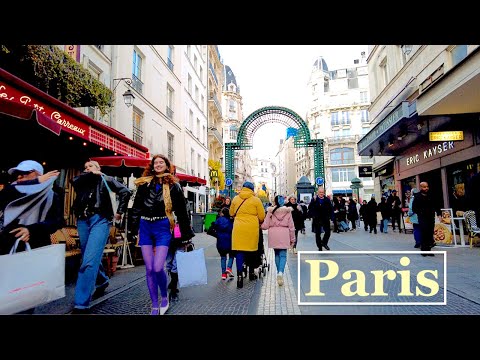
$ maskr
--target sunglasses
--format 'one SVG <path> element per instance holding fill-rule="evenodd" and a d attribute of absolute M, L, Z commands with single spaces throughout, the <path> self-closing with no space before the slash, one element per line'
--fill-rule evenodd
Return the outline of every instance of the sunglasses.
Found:
<path fill-rule="evenodd" d="M 35 171 L 33 170 L 29 170 L 31 171 L 15 171 L 14 175 L 17 176 L 22 175 L 24 176 L 29 174 Z"/>

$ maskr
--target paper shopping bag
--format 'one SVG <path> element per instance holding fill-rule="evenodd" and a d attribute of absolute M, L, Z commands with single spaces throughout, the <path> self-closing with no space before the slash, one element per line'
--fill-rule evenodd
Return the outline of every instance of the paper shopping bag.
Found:
<path fill-rule="evenodd" d="M 65 244 L 55 244 L 27 251 L 0 256 L 0 314 L 14 314 L 65 297 Z"/>
<path fill-rule="evenodd" d="M 207 272 L 205 260 L 204 249 L 200 248 L 192 251 L 187 252 L 177 251 L 176 254 L 176 260 L 178 275 L 178 283 L 180 288 L 185 287 L 197 285 L 202 285 L 207 284 Z"/>

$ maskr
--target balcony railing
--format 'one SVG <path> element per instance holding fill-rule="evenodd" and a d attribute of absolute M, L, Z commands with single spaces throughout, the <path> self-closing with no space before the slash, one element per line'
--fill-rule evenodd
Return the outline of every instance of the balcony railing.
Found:
<path fill-rule="evenodd" d="M 223 137 L 220 132 L 219 132 L 217 128 L 212 127 L 207 130 L 209 130 L 209 134 L 212 134 L 220 144 L 222 147 L 223 145 Z"/>
<path fill-rule="evenodd" d="M 211 93 L 210 96 L 209 101 L 213 101 L 220 115 L 222 115 L 222 109 L 220 103 L 220 102 L 217 98 L 217 97 L 215 93 Z"/>
<path fill-rule="evenodd" d="M 174 70 L 174 65 L 172 61 L 170 60 L 172 59 L 167 59 L 167 64 L 169 69 L 173 72 Z"/>
<path fill-rule="evenodd" d="M 345 136 L 330 137 L 326 138 L 326 140 L 329 144 L 344 143 L 353 142 L 357 142 L 358 140 L 358 135 L 347 135 Z"/>
<path fill-rule="evenodd" d="M 173 116 L 174 114 L 173 110 L 169 107 L 167 105 L 166 109 L 166 113 L 168 118 L 172 120 L 173 120 Z"/>
<path fill-rule="evenodd" d="M 133 74 L 132 75 L 132 88 L 134 88 L 138 93 L 143 94 L 143 83 L 138 77 Z"/>
<path fill-rule="evenodd" d="M 139 128 L 134 125 L 133 126 L 133 140 L 138 143 L 141 144 L 142 144 L 143 140 L 143 131 Z"/>
<path fill-rule="evenodd" d="M 215 82 L 217 85 L 218 87 L 218 79 L 217 79 L 215 71 L 211 62 L 209 62 L 209 67 L 212 74 L 214 78 Z"/>

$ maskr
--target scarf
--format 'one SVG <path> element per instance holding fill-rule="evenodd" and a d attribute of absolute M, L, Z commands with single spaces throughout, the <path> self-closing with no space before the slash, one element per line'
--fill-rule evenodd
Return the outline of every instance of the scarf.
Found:
<path fill-rule="evenodd" d="M 175 222 L 174 217 L 172 213 L 172 202 L 170 194 L 170 184 L 161 181 L 163 193 L 165 208 L 166 215 L 169 220 L 170 226 L 170 230 L 173 231 L 175 226 Z M 141 177 L 135 180 L 134 183 L 137 187 L 144 184 L 148 184 L 152 181 L 154 176 L 147 176 Z M 156 175 L 155 176 L 161 180 L 162 180 L 163 177 L 172 176 L 173 178 L 173 175 L 169 173 L 165 173 Z"/>
<path fill-rule="evenodd" d="M 16 189 L 20 192 L 24 194 L 21 198 L 16 199 L 7 205 L 4 211 L 4 222 L 3 226 L 5 227 L 17 218 L 20 225 L 29 225 L 41 222 L 45 220 L 47 214 L 50 209 L 53 202 L 53 184 L 57 177 L 51 177 L 46 181 L 38 184 L 22 185 L 16 185 Z"/>

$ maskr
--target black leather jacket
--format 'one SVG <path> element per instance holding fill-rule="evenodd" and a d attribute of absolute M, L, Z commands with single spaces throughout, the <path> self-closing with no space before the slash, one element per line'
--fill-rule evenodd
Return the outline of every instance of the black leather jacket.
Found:
<path fill-rule="evenodd" d="M 115 192 L 119 198 L 119 209 L 112 209 L 112 204 L 110 198 L 109 192 L 103 181 L 101 176 L 90 172 L 83 172 L 71 181 L 76 192 L 76 197 L 73 204 L 73 208 L 74 212 L 77 217 L 82 217 L 87 204 L 88 198 L 92 189 L 95 189 L 96 193 L 95 212 L 106 218 L 110 221 L 113 220 L 114 210 L 116 210 L 116 213 L 123 214 L 126 210 L 132 191 L 112 177 L 105 175 L 105 179 L 111 191 Z"/>
<path fill-rule="evenodd" d="M 138 234 L 140 218 L 141 216 L 152 217 L 159 217 L 166 216 L 162 185 L 156 192 L 156 184 L 152 182 L 143 184 L 138 187 L 135 196 L 129 227 L 133 234 Z M 172 202 L 172 209 L 176 217 L 179 224 L 182 236 L 178 245 L 186 243 L 195 235 L 191 227 L 190 217 L 187 208 L 187 203 L 180 184 L 176 183 L 170 186 L 170 195 Z"/>

